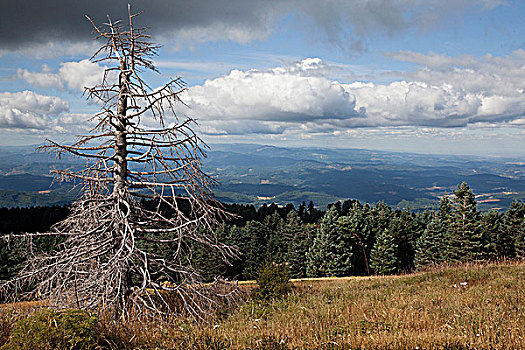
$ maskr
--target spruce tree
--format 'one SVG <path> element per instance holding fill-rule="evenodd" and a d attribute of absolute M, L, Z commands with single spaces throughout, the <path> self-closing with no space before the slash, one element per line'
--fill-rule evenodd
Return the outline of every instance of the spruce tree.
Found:
<path fill-rule="evenodd" d="M 384 275 L 393 274 L 398 271 L 398 266 L 397 251 L 398 247 L 395 243 L 393 232 L 391 228 L 386 228 L 377 238 L 376 244 L 374 246 L 371 253 L 371 266 L 376 274 Z"/>
<path fill-rule="evenodd" d="M 427 208 L 422 212 L 418 212 L 416 215 L 415 224 L 416 224 L 419 237 L 423 234 L 424 230 L 428 224 L 429 224 L 433 217 L 433 212 L 432 212 Z"/>
<path fill-rule="evenodd" d="M 481 223 L 482 231 L 482 240 L 483 244 L 482 251 L 484 259 L 495 260 L 499 258 L 499 253 L 502 249 L 498 247 L 499 239 L 503 230 L 503 216 L 495 210 L 491 210 L 483 215 Z"/>
<path fill-rule="evenodd" d="M 268 244 L 269 232 L 265 224 L 256 221 L 249 221 L 242 229 L 243 237 L 242 242 L 239 247 L 244 259 L 244 267 L 243 276 L 246 278 L 251 279 L 255 278 L 261 265 L 269 258 L 267 254 L 268 252 Z"/>
<path fill-rule="evenodd" d="M 452 208 L 448 195 L 445 194 L 441 199 L 439 209 L 436 213 L 432 214 L 430 222 L 425 229 L 423 233 L 416 243 L 416 251 L 414 265 L 419 269 L 426 266 L 434 265 L 438 265 L 446 261 L 448 257 L 448 228 L 450 223 Z"/>
<path fill-rule="evenodd" d="M 477 211 L 475 197 L 472 191 L 464 181 L 454 192 L 455 196 L 454 201 L 454 209 L 453 216 L 450 228 L 450 260 L 454 262 L 474 261 L 481 260 L 483 256 L 482 231 L 480 225 L 480 213 Z"/>
<path fill-rule="evenodd" d="M 322 234 L 322 232 L 318 227 L 315 233 L 315 237 L 313 238 L 312 245 L 309 249 L 307 255 L 307 260 L 306 271 L 307 277 L 321 277 L 327 275 L 327 262 L 326 258 L 327 252 L 327 244 L 328 244 L 326 235 Z"/>
<path fill-rule="evenodd" d="M 501 232 L 498 238 L 498 247 L 500 256 L 506 258 L 515 258 L 520 248 L 520 236 L 523 241 L 523 226 L 525 211 L 525 205 L 514 201 L 506 214 L 504 221 L 504 228 Z"/>
<path fill-rule="evenodd" d="M 225 277 L 236 279 L 241 279 L 244 275 L 244 273 L 246 254 L 244 254 L 245 241 L 246 237 L 245 238 L 243 229 L 235 225 L 228 225 L 224 224 L 220 227 L 218 235 L 225 237 L 225 242 L 233 247 L 237 248 L 239 253 L 235 256 L 235 259 L 231 261 L 231 265 L 226 266 L 226 272 Z"/>
<path fill-rule="evenodd" d="M 445 193 L 440 202 L 440 203 L 437 215 L 442 221 L 448 223 L 452 214 L 452 209 L 453 209 L 448 195 Z"/>
<path fill-rule="evenodd" d="M 382 202 L 378 202 L 375 207 L 371 208 L 367 216 L 368 220 L 368 224 L 373 232 L 375 237 L 381 234 L 385 229 L 389 227 L 391 218 L 393 213 L 391 208 Z"/>
<path fill-rule="evenodd" d="M 360 204 L 358 200 L 352 199 L 348 199 L 350 200 L 345 200 L 342 204 L 341 212 L 340 216 L 345 216 L 349 215 L 352 210 L 357 207 L 358 208 L 362 208 L 362 205 Z"/>
<path fill-rule="evenodd" d="M 0 239 L 0 280 L 7 280 L 11 278 L 19 272 L 23 265 L 26 259 L 27 251 L 27 246 L 21 242 L 17 241 L 13 242 L 6 242 Z"/>
<path fill-rule="evenodd" d="M 192 249 L 191 264 L 202 277 L 204 281 L 209 282 L 213 281 L 218 277 L 225 277 L 227 273 L 227 265 L 216 251 L 208 249 L 203 245 L 198 242 L 192 242 L 191 245 Z M 219 226 L 215 231 L 217 237 L 221 236 L 221 238 L 225 236 L 224 229 L 229 229 L 223 226 Z M 205 231 L 205 228 L 201 229 Z"/>
<path fill-rule="evenodd" d="M 351 273 L 359 275 L 370 274 L 369 267 L 370 252 L 373 246 L 375 240 L 368 224 L 365 212 L 365 208 L 356 201 L 351 208 L 347 210 L 347 215 L 339 218 L 338 220 L 338 224 L 345 240 L 350 243 L 352 254 L 352 269 Z"/>
<path fill-rule="evenodd" d="M 522 222 L 520 231 L 519 232 L 516 238 L 515 244 L 516 256 L 517 258 L 521 259 L 525 259 L 525 222 Z"/>
<path fill-rule="evenodd" d="M 342 233 L 337 224 L 338 214 L 336 206 L 332 206 L 323 217 L 320 226 L 318 233 L 314 240 L 308 255 L 308 265 L 307 270 L 309 276 L 343 276 L 349 274 L 351 270 L 351 259 L 352 253 L 348 243 L 344 238 Z"/>
<path fill-rule="evenodd" d="M 307 219 L 306 221 L 303 217 L 303 222 L 308 223 L 314 223 L 318 222 L 318 220 L 322 218 L 324 213 L 321 211 L 315 208 L 314 203 L 310 201 L 307 208 L 308 212 Z"/>
<path fill-rule="evenodd" d="M 519 204 L 513 205 L 515 209 L 511 214 L 513 218 L 512 225 L 509 229 L 515 236 L 514 245 L 515 247 L 516 257 L 520 259 L 525 259 L 525 204 L 523 202 L 520 206 Z"/>
<path fill-rule="evenodd" d="M 282 235 L 283 220 L 277 211 L 274 211 L 273 213 L 265 218 L 263 222 L 268 232 L 267 255 L 268 259 L 273 262 L 281 263 L 285 260 L 285 256 L 289 250 L 289 246 L 290 240 Z"/>
<path fill-rule="evenodd" d="M 289 242 L 287 246 L 288 250 L 286 254 L 285 259 L 289 265 L 291 278 L 301 278 L 306 277 L 306 257 L 310 243 L 309 231 L 307 225 L 303 224 L 297 212 L 295 211 L 290 211 L 282 228 L 282 235 L 285 240 Z"/>
<path fill-rule="evenodd" d="M 437 215 L 435 215 L 425 230 L 422 236 L 418 240 L 416 246 L 415 264 L 416 268 L 420 269 L 426 266 L 439 265 L 445 261 L 445 252 L 447 248 L 445 242 L 445 238 L 446 226 Z"/>
<path fill-rule="evenodd" d="M 191 244 L 196 242 L 216 251 L 226 260 L 232 255 L 231 249 L 217 240 L 213 230 L 224 213 L 211 194 L 216 181 L 202 170 L 202 161 L 207 147 L 196 133 L 194 119 L 182 117 L 178 107 L 185 89 L 180 77 L 152 87 L 145 79 L 157 70 L 153 62 L 159 46 L 150 40 L 147 28 L 135 25 L 137 15 L 128 4 L 128 17 L 123 21 L 108 21 L 100 27 L 88 18 L 101 44 L 90 60 L 105 67 L 97 85 L 85 89 L 85 94 L 100 109 L 88 119 L 92 123 L 89 133 L 79 136 L 72 144 L 62 144 L 49 140 L 40 150 L 56 152 L 58 158 L 69 156 L 78 157 L 80 167 L 56 169 L 52 171 L 57 181 L 76 181 L 81 194 L 72 205 L 70 215 L 49 230 L 37 233 L 23 233 L 17 236 L 23 239 L 42 237 L 63 237 L 64 241 L 48 254 L 32 255 L 18 275 L 7 281 L 0 281 L 0 291 L 16 299 L 35 296 L 50 301 L 52 306 L 60 308 L 80 308 L 104 311 L 111 308 L 116 321 L 125 318 L 130 310 L 155 311 L 161 314 L 187 314 L 201 318 L 209 309 L 201 306 L 214 302 L 215 291 L 204 285 L 195 291 L 201 277 L 190 264 Z M 150 252 L 153 246 L 178 245 L 169 258 Z M 180 303 L 169 303 L 166 297 L 175 294 L 179 297 Z M 154 205 L 144 205 L 145 197 Z"/>
<path fill-rule="evenodd" d="M 414 226 L 414 220 L 409 210 L 400 211 L 402 212 L 397 211 L 392 219 L 390 224 L 398 249 L 397 251 L 400 271 L 410 271 L 414 266 L 414 260 L 417 240 L 418 236 Z"/>

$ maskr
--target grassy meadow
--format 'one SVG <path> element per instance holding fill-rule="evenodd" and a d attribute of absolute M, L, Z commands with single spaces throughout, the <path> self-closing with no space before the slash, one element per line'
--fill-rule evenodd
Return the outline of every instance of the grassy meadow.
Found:
<path fill-rule="evenodd" d="M 506 263 L 505 264 L 471 265 L 438 269 L 409 275 L 382 277 L 362 277 L 338 279 L 294 281 L 294 291 L 284 298 L 266 304 L 248 301 L 226 314 L 215 315 L 205 324 L 177 319 L 162 322 L 142 319 L 117 326 L 99 321 L 99 332 L 105 346 L 111 348 L 174 349 L 525 349 L 525 263 Z M 7 341 L 9 316 L 15 311 L 4 307 L 2 321 L 3 341 Z M 249 293 L 250 285 L 240 286 Z"/>

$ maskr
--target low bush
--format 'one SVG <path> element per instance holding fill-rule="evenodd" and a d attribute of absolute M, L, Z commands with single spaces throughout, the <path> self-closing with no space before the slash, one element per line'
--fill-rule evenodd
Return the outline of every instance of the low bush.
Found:
<path fill-rule="evenodd" d="M 267 302 L 274 299 L 278 299 L 290 292 L 292 288 L 292 284 L 290 281 L 290 274 L 288 266 L 285 264 L 278 264 L 271 262 L 267 262 L 262 265 L 259 271 L 257 278 L 258 287 L 252 291 L 252 297 L 254 300 Z"/>
<path fill-rule="evenodd" d="M 65 349 L 76 350 L 95 349 L 98 343 L 97 334 L 97 318 L 94 314 L 81 310 L 68 310 L 59 312 L 54 310 L 44 310 L 16 322 L 13 327 L 8 343 L 2 346 L 1 350 L 15 350 L 32 349 L 36 350 Z"/>

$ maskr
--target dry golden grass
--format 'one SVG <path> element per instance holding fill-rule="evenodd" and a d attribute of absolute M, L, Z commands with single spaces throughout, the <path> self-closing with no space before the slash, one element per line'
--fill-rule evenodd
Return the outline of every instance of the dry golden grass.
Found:
<path fill-rule="evenodd" d="M 238 349 L 255 348 L 280 348 L 316 349 L 320 348 L 387 349 L 525 349 L 525 264 L 465 266 L 403 276 L 348 279 L 329 281 L 298 281 L 294 293 L 285 299 L 266 306 L 249 303 L 228 318 L 209 327 L 194 326 L 187 330 L 195 338 L 206 336 L 223 341 L 230 348 Z M 460 282 L 467 282 L 467 286 L 462 286 Z"/>
<path fill-rule="evenodd" d="M 267 304 L 247 303 L 239 307 L 226 316 L 216 317 L 205 325 L 177 319 L 162 322 L 142 319 L 117 326 L 102 322 L 100 330 L 107 346 L 116 349 L 131 348 L 154 349 L 525 349 L 525 262 L 488 265 L 474 265 L 440 269 L 422 273 L 402 276 L 295 281 L 295 291 L 282 300 Z M 251 289 L 251 284 L 242 288 Z M 467 281 L 466 287 L 460 284 Z"/>

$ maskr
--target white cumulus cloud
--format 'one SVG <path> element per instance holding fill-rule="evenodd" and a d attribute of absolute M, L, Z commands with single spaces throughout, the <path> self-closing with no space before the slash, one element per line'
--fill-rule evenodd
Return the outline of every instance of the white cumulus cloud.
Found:
<path fill-rule="evenodd" d="M 482 102 L 478 95 L 456 90 L 449 85 L 432 85 L 422 82 L 397 81 L 389 84 L 353 83 L 346 85 L 347 89 L 356 95 L 358 106 L 366 109 L 367 117 L 355 123 L 347 123 L 348 126 L 403 126 L 407 125 L 430 126 L 464 126 L 477 114 Z"/>
<path fill-rule="evenodd" d="M 397 59 L 412 62 L 424 67 L 414 72 L 403 72 L 398 74 L 405 79 L 425 83 L 431 86 L 452 91 L 458 96 L 462 96 L 472 101 L 477 99 L 479 104 L 478 109 L 466 114 L 469 122 L 486 121 L 509 121 L 523 116 L 525 111 L 525 69 L 525 51 L 520 49 L 505 57 L 494 56 L 489 54 L 479 58 L 468 55 L 457 57 L 452 57 L 431 53 L 426 55 L 412 52 L 400 52 L 391 56 Z"/>
<path fill-rule="evenodd" d="M 255 70 L 244 71 L 234 70 L 225 76 L 206 81 L 203 85 L 190 88 L 182 98 L 192 108 L 192 112 L 201 120 L 246 120 L 275 121 L 293 123 L 309 120 L 350 118 L 361 116 L 362 111 L 356 110 L 356 101 L 354 96 L 345 90 L 344 86 L 321 75 L 323 65 L 321 59 L 307 59 L 288 67 L 279 67 L 265 71 Z"/>
<path fill-rule="evenodd" d="M 55 117 L 69 110 L 69 103 L 57 97 L 40 95 L 30 91 L 23 91 L 14 93 L 6 92 L 0 93 L 0 128 L 7 129 L 44 129 L 48 128 L 53 117 Z"/>
<path fill-rule="evenodd" d="M 41 72 L 32 72 L 26 69 L 17 69 L 17 77 L 26 81 L 33 86 L 48 88 L 53 87 L 60 89 L 79 90 L 83 91 L 85 87 L 92 87 L 101 83 L 105 68 L 86 59 L 76 62 L 67 62 L 61 63 L 57 73 L 53 73 L 49 67 L 45 65 L 42 68 Z"/>
<path fill-rule="evenodd" d="M 198 119 L 201 132 L 211 135 L 241 135 L 258 134 L 267 135 L 348 133 L 348 130 L 364 127 L 423 127 L 440 128 L 491 125 L 504 125 L 510 127 L 521 127 L 525 118 L 525 51 L 519 50 L 507 56 L 499 57 L 488 55 L 481 57 L 467 56 L 451 57 L 434 53 L 400 52 L 390 55 L 396 59 L 412 62 L 420 67 L 411 72 L 393 72 L 397 80 L 386 83 L 355 81 L 341 82 L 330 77 L 336 69 L 340 77 L 344 66 L 328 63 L 318 58 L 308 58 L 298 62 L 266 70 L 234 70 L 225 75 L 205 81 L 202 85 L 192 86 L 183 93 L 181 98 L 191 108 L 177 111 Z M 0 94 L 0 128 L 48 129 L 63 132 L 86 129 L 80 118 L 85 115 L 67 113 L 69 108 L 68 103 L 57 97 L 40 95 L 29 91 Z M 75 90 L 97 83 L 104 68 L 86 61 L 63 63 L 55 74 L 46 66 L 38 73 L 19 70 L 18 76 L 36 86 Z"/>
<path fill-rule="evenodd" d="M 232 71 L 227 75 L 206 81 L 203 85 L 191 87 L 182 98 L 192 109 L 190 113 L 199 119 L 204 131 L 213 134 L 266 133 L 270 134 L 293 132 L 329 132 L 359 127 L 398 127 L 402 126 L 437 127 L 460 127 L 478 123 L 506 123 L 510 125 L 519 125 L 525 114 L 525 92 L 523 84 L 525 80 L 525 51 L 519 50 L 506 57 L 476 56 L 449 57 L 444 55 L 403 52 L 391 55 L 397 59 L 413 62 L 422 66 L 418 71 L 395 73 L 403 79 L 384 84 L 356 81 L 343 83 L 329 78 L 331 67 L 319 58 L 309 58 L 292 65 L 265 70 Z"/>

